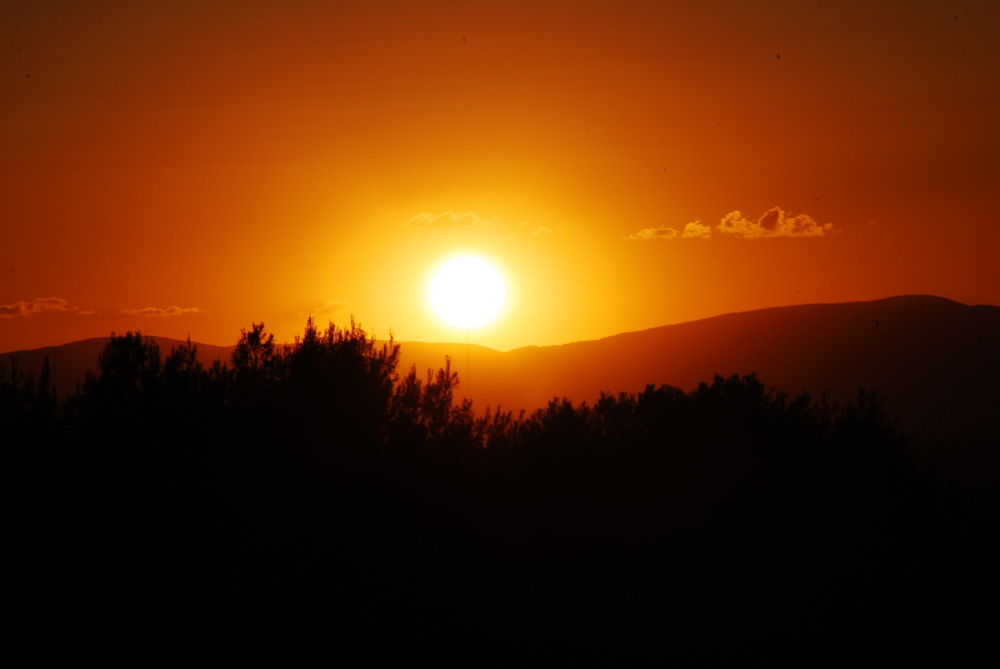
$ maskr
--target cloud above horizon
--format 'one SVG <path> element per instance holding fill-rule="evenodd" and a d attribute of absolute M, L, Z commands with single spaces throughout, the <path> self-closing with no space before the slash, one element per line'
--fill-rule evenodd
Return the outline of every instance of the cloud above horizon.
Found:
<path fill-rule="evenodd" d="M 755 220 L 750 220 L 737 210 L 725 215 L 715 229 L 719 233 L 746 239 L 752 239 L 782 237 L 821 237 L 833 231 L 833 223 L 821 224 L 806 214 L 791 216 L 778 207 L 773 207 Z M 687 238 L 709 239 L 713 228 L 698 221 L 686 224 L 682 231 L 666 226 L 643 229 L 625 238 L 629 240 L 641 240 Z"/>
<path fill-rule="evenodd" d="M 47 312 L 73 313 L 83 315 L 88 315 L 94 313 L 71 306 L 64 298 L 48 297 L 29 300 L 22 300 L 10 304 L 0 305 L 0 318 L 24 318 Z"/>
<path fill-rule="evenodd" d="M 626 239 L 633 240 L 670 239 L 679 238 L 697 238 L 708 239 L 711 235 L 711 230 L 710 226 L 704 225 L 699 220 L 686 224 L 680 232 L 676 228 L 664 226 L 643 229 L 627 237 Z"/>
<path fill-rule="evenodd" d="M 140 317 L 163 318 L 182 316 L 182 315 L 204 313 L 204 310 L 197 307 L 184 308 L 176 306 L 162 307 L 147 307 L 135 309 L 123 309 L 118 312 L 122 314 Z"/>
<path fill-rule="evenodd" d="M 353 305 L 348 301 L 340 299 L 328 299 L 321 305 L 310 310 L 299 314 L 302 317 L 310 317 L 321 316 L 332 317 L 337 314 L 349 312 L 353 309 Z"/>
<path fill-rule="evenodd" d="M 734 235 L 741 238 L 750 239 L 778 237 L 820 237 L 833 230 L 833 223 L 820 224 L 811 217 L 805 214 L 791 216 L 778 207 L 773 207 L 767 211 L 755 221 L 748 220 L 740 211 L 734 211 L 724 216 L 716 229 L 721 233 Z"/>

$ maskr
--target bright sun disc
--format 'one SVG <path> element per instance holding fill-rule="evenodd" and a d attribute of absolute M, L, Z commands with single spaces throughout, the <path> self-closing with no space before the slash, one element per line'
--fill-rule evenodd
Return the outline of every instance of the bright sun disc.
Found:
<path fill-rule="evenodd" d="M 430 282 L 428 295 L 432 308 L 439 318 L 450 325 L 461 328 L 474 328 L 487 324 L 500 313 L 506 298 L 506 290 L 503 278 L 495 268 L 484 260 L 474 257 L 459 257 L 448 261 L 439 267 Z"/>

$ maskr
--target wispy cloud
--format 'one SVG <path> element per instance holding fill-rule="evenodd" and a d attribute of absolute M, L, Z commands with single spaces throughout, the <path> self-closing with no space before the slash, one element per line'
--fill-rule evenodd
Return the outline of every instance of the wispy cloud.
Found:
<path fill-rule="evenodd" d="M 0 318 L 16 318 L 29 317 L 46 312 L 55 312 L 74 313 L 83 315 L 92 313 L 69 305 L 65 299 L 52 297 L 23 300 L 10 304 L 0 305 Z"/>
<path fill-rule="evenodd" d="M 701 238 L 706 239 L 710 237 L 711 233 L 711 227 L 704 225 L 699 221 L 695 221 L 685 225 L 681 232 L 672 227 L 665 226 L 642 229 L 626 238 L 632 240 L 672 239 L 677 238 Z"/>
<path fill-rule="evenodd" d="M 553 223 L 549 225 L 527 221 L 523 221 L 509 224 L 497 221 L 497 225 L 506 232 L 526 235 L 537 238 L 552 238 L 563 235 L 567 233 L 567 229 L 560 225 Z"/>
<path fill-rule="evenodd" d="M 483 225 L 489 225 L 490 221 L 473 212 L 458 213 L 454 212 L 445 212 L 437 214 L 422 213 L 413 217 L 405 224 L 409 227 L 418 228 L 448 228 Z"/>
<path fill-rule="evenodd" d="M 646 228 L 628 236 L 627 239 L 632 240 L 672 239 L 678 236 L 678 231 L 672 227 L 656 227 L 654 228 Z"/>
<path fill-rule="evenodd" d="M 833 223 L 820 224 L 808 215 L 802 214 L 791 216 L 778 207 L 773 207 L 755 220 L 748 219 L 739 211 L 733 211 L 723 217 L 715 229 L 718 233 L 749 239 L 780 237 L 820 237 L 833 232 Z M 713 229 L 699 220 L 686 224 L 682 230 L 667 226 L 646 228 L 627 236 L 626 239 L 643 241 L 658 239 L 709 239 Z"/>
<path fill-rule="evenodd" d="M 0 305 L 0 318 L 24 318 L 43 313 L 52 312 L 79 315 L 92 315 L 96 312 L 71 305 L 64 298 L 48 297 L 31 300 L 23 300 L 10 304 Z M 189 314 L 204 313 L 204 310 L 197 307 L 184 308 L 176 306 L 164 307 L 148 307 L 133 309 L 121 309 L 117 313 L 141 317 L 171 317 Z"/>
<path fill-rule="evenodd" d="M 182 316 L 182 315 L 204 313 L 204 310 L 197 307 L 192 307 L 184 308 L 176 306 L 162 307 L 147 307 L 135 309 L 123 309 L 118 312 L 122 314 L 140 317 L 162 318 Z"/>
<path fill-rule="evenodd" d="M 325 317 L 332 317 L 338 314 L 349 313 L 353 308 L 350 302 L 340 299 L 331 299 L 326 301 L 321 305 L 308 311 L 298 314 L 302 317 L 316 316 Z"/>

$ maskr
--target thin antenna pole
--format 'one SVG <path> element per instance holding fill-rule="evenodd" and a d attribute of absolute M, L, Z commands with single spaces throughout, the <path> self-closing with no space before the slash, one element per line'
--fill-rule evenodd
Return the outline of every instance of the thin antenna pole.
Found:
<path fill-rule="evenodd" d="M 471 383 L 471 358 L 469 340 L 469 330 L 467 327 L 466 332 L 466 338 L 467 360 L 467 367 L 466 392 L 470 391 Z"/>

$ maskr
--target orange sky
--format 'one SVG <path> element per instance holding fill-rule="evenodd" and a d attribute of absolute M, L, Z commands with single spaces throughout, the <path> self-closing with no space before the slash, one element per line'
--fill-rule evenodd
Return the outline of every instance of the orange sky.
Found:
<path fill-rule="evenodd" d="M 442 341 L 465 338 L 430 315 L 423 289 L 435 263 L 463 249 L 492 258 L 508 279 L 512 299 L 496 324 L 470 333 L 473 342 L 502 349 L 587 339 L 723 313 L 792 303 L 864 300 L 905 293 L 931 293 L 968 303 L 1000 303 L 1000 228 L 990 214 L 1000 175 L 1000 4 L 988 1 L 688 2 L 88 2 L 7 0 L 0 22 L 0 352 L 130 330 L 229 345 L 255 320 L 286 341 L 301 330 L 307 315 L 344 324 L 351 314 L 381 339 Z"/>

